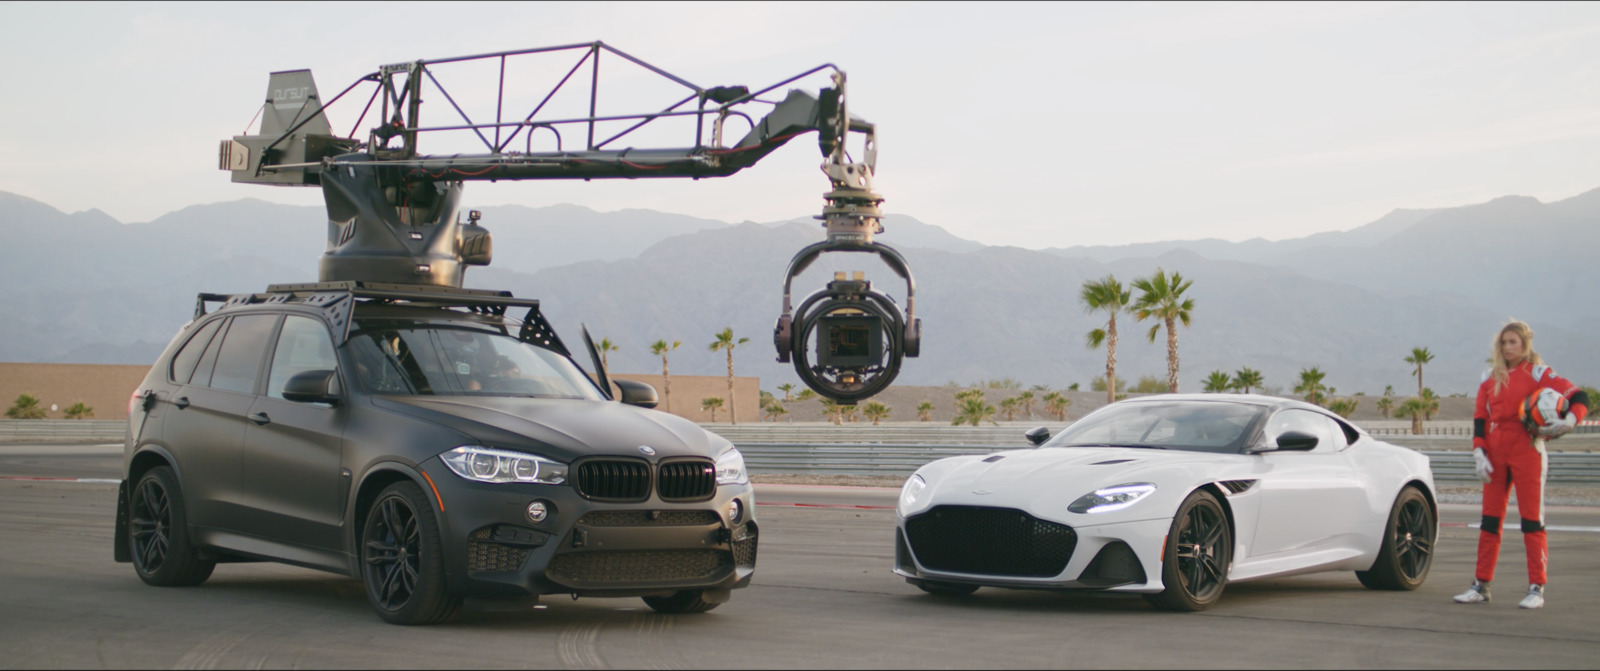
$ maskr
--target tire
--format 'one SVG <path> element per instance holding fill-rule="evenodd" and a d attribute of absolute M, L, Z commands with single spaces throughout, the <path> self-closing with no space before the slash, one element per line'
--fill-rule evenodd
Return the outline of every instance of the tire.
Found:
<path fill-rule="evenodd" d="M 462 597 L 449 593 L 445 576 L 441 536 L 435 515 L 420 487 L 412 482 L 406 481 L 392 484 L 380 492 L 366 517 L 361 534 L 361 575 L 368 601 L 381 618 L 392 624 L 417 625 L 441 622 L 452 616 L 462 603 Z"/>
<path fill-rule="evenodd" d="M 976 585 L 919 580 L 912 583 L 921 590 L 932 595 L 942 597 L 961 597 L 971 595 L 980 588 Z"/>
<path fill-rule="evenodd" d="M 690 614 L 707 612 L 722 604 L 709 602 L 703 599 L 704 594 L 703 590 L 683 590 L 666 597 L 642 597 L 643 601 L 653 610 L 659 613 L 670 614 Z"/>
<path fill-rule="evenodd" d="M 1407 486 L 1398 495 L 1389 514 L 1379 554 L 1372 568 L 1366 571 L 1355 571 L 1362 584 L 1370 589 L 1407 591 L 1417 589 L 1424 581 L 1430 568 L 1437 531 L 1434 513 L 1423 493 L 1416 486 Z"/>
<path fill-rule="evenodd" d="M 1203 490 L 1197 490 L 1188 496 L 1175 514 L 1163 551 L 1162 574 L 1164 589 L 1161 593 L 1146 595 L 1146 600 L 1156 607 L 1169 610 L 1190 612 L 1203 610 L 1218 602 L 1227 582 L 1227 571 L 1231 561 L 1232 539 L 1226 515 L 1221 505 L 1213 495 Z"/>
<path fill-rule="evenodd" d="M 201 559 L 193 543 L 187 521 L 186 505 L 174 471 L 168 465 L 151 469 L 142 475 L 133 489 L 129 499 L 128 538 L 129 548 L 136 573 L 145 583 L 156 586 L 194 586 L 203 583 L 213 572 L 216 562 Z"/>

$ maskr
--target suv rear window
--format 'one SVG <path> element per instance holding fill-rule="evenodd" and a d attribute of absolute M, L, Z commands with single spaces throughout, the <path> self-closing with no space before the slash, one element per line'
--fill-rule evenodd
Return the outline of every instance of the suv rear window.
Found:
<path fill-rule="evenodd" d="M 174 355 L 169 372 L 172 380 L 181 384 L 189 383 L 198 362 L 220 326 L 226 320 L 222 319 L 214 319 L 199 328 L 183 347 Z"/>

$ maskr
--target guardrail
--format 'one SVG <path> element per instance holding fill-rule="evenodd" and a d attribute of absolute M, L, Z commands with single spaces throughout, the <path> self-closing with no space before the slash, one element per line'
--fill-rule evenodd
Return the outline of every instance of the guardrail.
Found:
<path fill-rule="evenodd" d="M 831 445 L 760 443 L 737 444 L 752 473 L 802 473 L 813 474 L 907 476 L 926 463 L 949 456 L 985 454 L 1011 449 L 1026 449 L 1015 445 L 1008 447 L 989 445 L 945 445 L 837 444 Z M 1600 453 L 1571 452 L 1549 454 L 1549 472 L 1547 483 L 1554 485 L 1600 485 Z M 1471 453 L 1464 451 L 1422 451 L 1429 457 L 1436 482 L 1460 483 L 1477 482 Z"/>
<path fill-rule="evenodd" d="M 124 440 L 128 420 L 41 420 L 0 420 L 0 441 L 93 442 L 120 442 Z"/>

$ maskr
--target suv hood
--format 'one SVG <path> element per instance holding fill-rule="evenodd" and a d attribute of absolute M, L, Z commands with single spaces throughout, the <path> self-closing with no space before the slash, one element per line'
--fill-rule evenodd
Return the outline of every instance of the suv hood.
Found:
<path fill-rule="evenodd" d="M 681 456 L 702 456 L 714 459 L 730 445 L 723 439 L 678 416 L 609 401 L 461 396 L 388 396 L 373 398 L 376 405 L 424 419 L 462 432 L 486 446 L 528 451 L 565 462 L 584 456 L 603 455 L 644 457 L 639 446 L 648 446 L 656 450 L 655 458 Z"/>

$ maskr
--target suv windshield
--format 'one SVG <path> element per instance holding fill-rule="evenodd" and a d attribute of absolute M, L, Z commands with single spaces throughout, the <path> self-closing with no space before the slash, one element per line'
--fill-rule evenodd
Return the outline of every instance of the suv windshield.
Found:
<path fill-rule="evenodd" d="M 1109 406 L 1076 422 L 1045 444 L 1046 447 L 1110 446 L 1139 447 L 1225 453 L 1236 453 L 1242 451 L 1251 429 L 1266 412 L 1264 407 L 1236 403 L 1192 401 L 1121 403 Z"/>
<path fill-rule="evenodd" d="M 568 357 L 499 332 L 457 322 L 421 322 L 413 320 L 367 320 L 357 320 L 346 344 L 356 368 L 355 375 L 374 394 L 514 396 L 603 400 L 597 387 Z"/>

